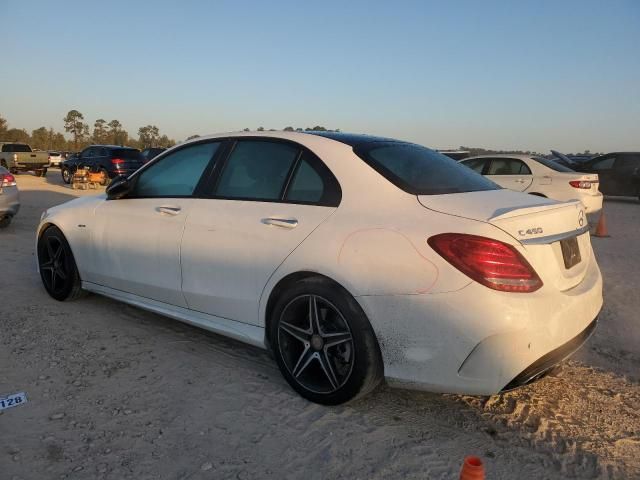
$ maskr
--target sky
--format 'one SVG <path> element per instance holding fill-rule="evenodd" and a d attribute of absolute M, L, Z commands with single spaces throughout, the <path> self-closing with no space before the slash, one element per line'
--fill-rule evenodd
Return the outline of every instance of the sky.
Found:
<path fill-rule="evenodd" d="M 344 131 L 382 135 L 413 141 L 435 148 L 466 146 L 502 149 L 584 151 L 640 150 L 640 0 L 487 1 L 248 1 L 60 1 L 1 0 L 0 113 L 14 127 L 30 130 L 44 126 L 63 131 L 63 116 L 71 109 L 80 110 L 91 127 L 97 118 L 120 120 L 131 136 L 141 125 L 154 124 L 170 137 L 181 140 L 192 134 L 204 134 L 244 129 L 324 126 Z"/>

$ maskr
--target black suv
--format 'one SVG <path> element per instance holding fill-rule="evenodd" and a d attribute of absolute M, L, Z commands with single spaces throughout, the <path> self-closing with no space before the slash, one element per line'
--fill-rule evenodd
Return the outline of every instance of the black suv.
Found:
<path fill-rule="evenodd" d="M 596 157 L 587 162 L 580 164 L 577 170 L 589 173 L 597 173 L 599 176 L 599 189 L 604 195 L 621 196 L 635 196 L 640 197 L 640 152 L 618 152 L 616 153 L 610 153 Z"/>
<path fill-rule="evenodd" d="M 63 162 L 60 167 L 63 179 L 66 184 L 70 183 L 74 172 L 81 167 L 86 167 L 95 172 L 103 172 L 104 176 L 103 185 L 107 184 L 110 178 L 113 178 L 119 175 L 129 175 L 143 165 L 144 161 L 139 150 L 134 148 L 109 145 L 93 145 L 88 147 L 78 154 L 73 155 Z"/>

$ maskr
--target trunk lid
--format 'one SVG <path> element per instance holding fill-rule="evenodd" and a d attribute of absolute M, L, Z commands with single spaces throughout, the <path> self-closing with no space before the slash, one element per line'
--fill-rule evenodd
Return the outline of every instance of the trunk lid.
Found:
<path fill-rule="evenodd" d="M 442 213 L 475 220 L 491 224 L 509 234 L 523 246 L 527 259 L 535 269 L 546 285 L 552 285 L 561 290 L 566 290 L 575 286 L 583 279 L 590 261 L 591 251 L 587 218 L 582 203 L 577 200 L 566 202 L 560 202 L 504 189 L 499 190 L 443 195 L 419 196 L 418 200 L 425 207 Z M 577 239 L 578 252 L 573 243 Z M 579 254 L 579 261 L 574 264 L 577 258 Z"/>

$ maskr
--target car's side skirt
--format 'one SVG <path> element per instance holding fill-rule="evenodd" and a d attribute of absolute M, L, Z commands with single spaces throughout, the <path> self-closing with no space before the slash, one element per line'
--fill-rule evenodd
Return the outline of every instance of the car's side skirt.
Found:
<path fill-rule="evenodd" d="M 108 297 L 143 309 L 169 317 L 197 327 L 259 347 L 266 348 L 264 341 L 265 337 L 264 328 L 213 315 L 207 314 L 161 302 L 90 282 L 82 281 L 82 288 L 88 291 Z"/>

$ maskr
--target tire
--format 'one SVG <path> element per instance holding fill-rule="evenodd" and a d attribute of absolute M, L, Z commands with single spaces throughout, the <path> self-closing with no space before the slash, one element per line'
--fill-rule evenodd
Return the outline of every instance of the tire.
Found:
<path fill-rule="evenodd" d="M 54 226 L 49 226 L 42 234 L 38 240 L 37 248 L 38 262 L 41 278 L 46 291 L 53 298 L 59 301 L 71 301 L 85 294 L 81 287 L 81 282 L 73 254 L 67 241 L 60 229 Z"/>
<path fill-rule="evenodd" d="M 100 183 L 101 186 L 107 186 L 109 183 L 109 177 L 107 172 L 105 169 L 101 168 L 99 172 L 103 174 L 103 179 Z"/>
<path fill-rule="evenodd" d="M 43 175 L 43 170 L 35 170 L 34 173 L 36 177 L 42 177 Z"/>
<path fill-rule="evenodd" d="M 68 168 L 61 168 L 61 173 L 63 181 L 65 184 L 69 184 L 71 183 L 72 175 Z"/>
<path fill-rule="evenodd" d="M 46 177 L 46 176 L 48 172 L 48 168 L 44 168 L 43 170 L 42 168 L 41 175 L 42 177 Z"/>
<path fill-rule="evenodd" d="M 0 218 L 0 228 L 7 228 L 10 224 L 12 220 L 12 217 L 9 215 L 3 216 L 5 217 Z"/>
<path fill-rule="evenodd" d="M 313 402 L 326 405 L 337 405 L 354 400 L 367 394 L 379 384 L 383 377 L 383 365 L 379 347 L 373 331 L 366 316 L 356 301 L 346 290 L 327 279 L 318 277 L 300 280 L 278 298 L 270 320 L 269 336 L 271 347 L 281 372 L 291 387 L 303 397 Z M 318 313 L 313 317 L 308 314 L 313 311 Z"/>
<path fill-rule="evenodd" d="M 0 162 L 0 166 L 5 168 L 8 169 L 8 168 L 7 164 L 5 160 L 1 160 Z"/>

